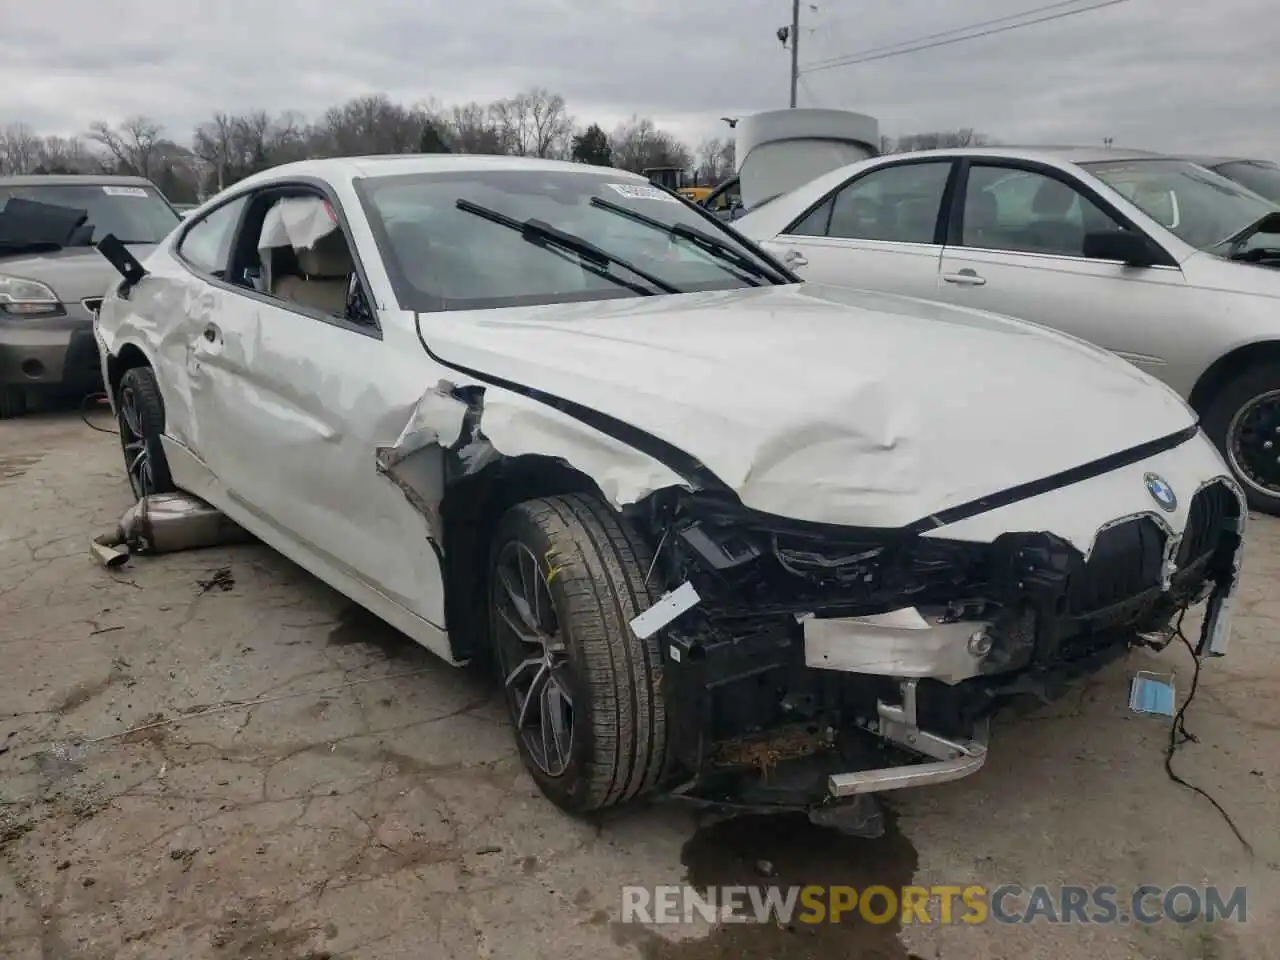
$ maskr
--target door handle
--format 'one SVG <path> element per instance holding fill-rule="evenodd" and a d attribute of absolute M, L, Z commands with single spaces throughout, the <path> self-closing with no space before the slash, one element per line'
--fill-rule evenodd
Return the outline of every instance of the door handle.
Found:
<path fill-rule="evenodd" d="M 792 249 L 786 251 L 783 255 L 783 261 L 785 265 L 791 268 L 807 266 L 809 262 L 807 258 L 797 250 Z"/>
<path fill-rule="evenodd" d="M 967 286 L 981 286 L 986 284 L 986 279 L 978 275 L 976 271 L 970 268 L 964 268 L 953 274 L 944 274 L 942 278 L 945 282 L 958 285 Z"/>
<path fill-rule="evenodd" d="M 203 331 L 203 338 L 210 343 L 216 342 L 218 335 L 218 328 L 212 324 L 208 324 Z"/>

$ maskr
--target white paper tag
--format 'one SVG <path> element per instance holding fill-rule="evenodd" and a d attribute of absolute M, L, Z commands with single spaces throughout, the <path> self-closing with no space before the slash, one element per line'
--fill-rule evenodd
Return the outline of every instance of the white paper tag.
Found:
<path fill-rule="evenodd" d="M 103 192 L 109 196 L 134 197 L 146 198 L 148 195 L 145 189 L 140 187 L 128 186 L 102 185 Z"/>
<path fill-rule="evenodd" d="M 679 203 L 679 199 L 652 185 L 623 183 L 608 183 L 607 186 L 628 199 L 637 199 L 658 200 Z"/>
<path fill-rule="evenodd" d="M 665 595 L 652 606 L 630 621 L 630 627 L 638 638 L 647 639 L 700 602 L 700 598 L 690 581 L 686 581 L 681 586 Z"/>

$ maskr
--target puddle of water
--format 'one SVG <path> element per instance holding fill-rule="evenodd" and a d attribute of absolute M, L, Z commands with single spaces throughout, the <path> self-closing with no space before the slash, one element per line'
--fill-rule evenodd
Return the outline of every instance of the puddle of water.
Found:
<path fill-rule="evenodd" d="M 687 869 L 687 883 L 703 892 L 710 886 L 759 886 L 766 884 L 787 887 L 847 885 L 861 890 L 880 884 L 896 891 L 912 882 L 918 855 L 887 813 L 885 836 L 873 841 L 851 838 L 830 829 L 812 825 L 804 815 L 779 814 L 771 816 L 745 816 L 718 822 L 699 830 L 685 845 L 681 859 Z M 774 923 L 727 923 L 717 926 L 707 938 L 672 942 L 639 927 L 615 925 L 615 937 L 638 947 L 644 960 L 921 960 L 908 953 L 898 938 L 899 922 L 869 924 L 852 912 L 835 925 L 794 922 L 787 928 Z M 762 875 L 763 862 L 767 862 L 767 878 Z"/>

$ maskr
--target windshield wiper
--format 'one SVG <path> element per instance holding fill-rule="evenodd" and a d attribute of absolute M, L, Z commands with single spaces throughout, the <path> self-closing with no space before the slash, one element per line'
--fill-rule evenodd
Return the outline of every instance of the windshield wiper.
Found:
<path fill-rule="evenodd" d="M 765 280 L 772 284 L 793 282 L 774 271 L 768 270 L 737 251 L 729 244 L 712 235 L 682 223 L 668 224 L 598 197 L 591 197 L 591 206 L 605 210 L 673 236 L 688 241 L 713 257 L 732 264 L 755 279 L 742 278 L 758 287 L 758 280 Z"/>
<path fill-rule="evenodd" d="M 612 281 L 642 295 L 654 295 L 654 291 L 616 276 L 605 268 L 612 265 L 628 270 L 662 292 L 672 294 L 681 292 L 678 288 L 622 258 L 608 253 L 585 239 L 558 229 L 542 221 L 532 219 L 521 221 L 464 199 L 458 199 L 455 204 L 458 209 L 519 232 L 524 240 L 539 246 L 575 253 L 584 261 L 581 265 L 593 274 Z"/>
<path fill-rule="evenodd" d="M 1280 247 L 1274 246 L 1266 246 L 1243 250 L 1237 250 L 1227 255 L 1227 259 L 1234 262 L 1259 263 L 1274 260 L 1280 260 Z"/>
<path fill-rule="evenodd" d="M 1260 233 L 1280 233 L 1280 210 L 1273 210 L 1259 217 L 1249 225 L 1216 244 L 1215 248 L 1226 248 L 1225 258 L 1232 260 L 1240 259 L 1244 246 L 1256 235 Z"/>

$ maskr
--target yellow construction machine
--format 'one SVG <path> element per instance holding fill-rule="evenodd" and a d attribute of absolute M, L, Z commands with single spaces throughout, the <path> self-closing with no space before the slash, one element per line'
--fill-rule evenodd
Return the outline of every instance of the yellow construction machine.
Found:
<path fill-rule="evenodd" d="M 680 167 L 647 167 L 642 173 L 654 184 L 679 194 L 693 203 L 699 203 L 711 193 L 712 187 L 685 183 L 686 172 Z"/>

